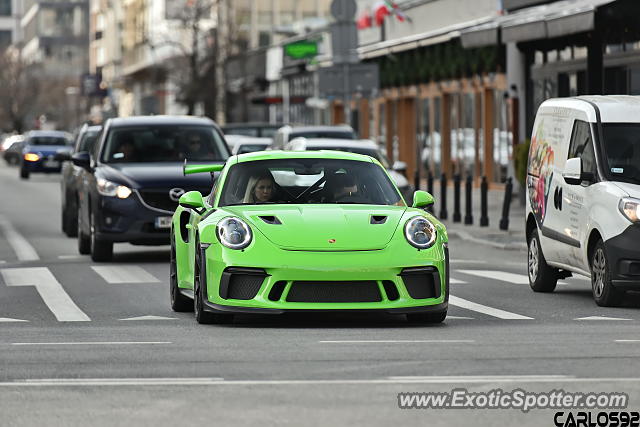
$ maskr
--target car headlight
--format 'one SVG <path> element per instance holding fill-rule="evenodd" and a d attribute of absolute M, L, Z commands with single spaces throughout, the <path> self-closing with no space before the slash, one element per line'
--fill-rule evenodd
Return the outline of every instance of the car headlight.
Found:
<path fill-rule="evenodd" d="M 252 239 L 252 233 L 250 228 L 242 219 L 235 217 L 228 217 L 223 219 L 217 224 L 216 231 L 217 236 L 220 242 L 225 246 L 232 249 L 238 249 L 238 250 L 246 248 L 250 243 Z"/>
<path fill-rule="evenodd" d="M 128 186 L 120 185 L 102 178 L 97 178 L 97 189 L 99 193 L 104 196 L 117 197 L 121 199 L 126 199 L 131 195 L 132 191 Z"/>
<path fill-rule="evenodd" d="M 619 203 L 619 209 L 622 214 L 628 219 L 632 222 L 640 222 L 640 200 L 636 199 L 628 198 L 622 198 Z"/>
<path fill-rule="evenodd" d="M 405 225 L 405 236 L 408 242 L 413 246 L 419 249 L 426 249 L 432 246 L 436 240 L 437 234 L 435 227 L 427 218 L 420 216 L 416 216 L 407 221 Z"/>
<path fill-rule="evenodd" d="M 40 156 L 38 154 L 34 153 L 28 153 L 24 154 L 24 160 L 26 161 L 35 162 L 39 160 L 40 158 Z"/>

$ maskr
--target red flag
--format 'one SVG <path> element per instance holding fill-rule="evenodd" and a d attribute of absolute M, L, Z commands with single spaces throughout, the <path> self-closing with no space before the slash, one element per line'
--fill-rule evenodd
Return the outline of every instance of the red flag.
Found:
<path fill-rule="evenodd" d="M 375 21 L 377 26 L 382 26 L 385 17 L 390 15 L 391 11 L 386 1 L 379 1 L 375 3 L 373 8 L 374 12 Z"/>

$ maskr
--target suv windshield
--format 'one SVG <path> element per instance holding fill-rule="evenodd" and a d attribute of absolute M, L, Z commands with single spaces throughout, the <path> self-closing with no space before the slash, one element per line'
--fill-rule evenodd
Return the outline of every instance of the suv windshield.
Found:
<path fill-rule="evenodd" d="M 50 136 L 34 136 L 29 138 L 28 144 L 38 146 L 64 146 L 68 144 L 68 140 L 64 137 Z"/>
<path fill-rule="evenodd" d="M 603 123 L 602 128 L 603 129 L 604 149 L 606 157 L 606 172 L 612 180 L 634 183 L 640 185 L 640 124 L 636 123 Z"/>
<path fill-rule="evenodd" d="M 104 163 L 148 162 L 182 162 L 186 159 L 190 161 L 225 161 L 228 155 L 226 144 L 219 133 L 214 128 L 205 126 L 165 125 L 153 125 L 122 128 L 115 128 L 109 133 L 101 158 Z"/>
<path fill-rule="evenodd" d="M 231 167 L 224 183 L 219 206 L 265 204 L 269 203 L 292 204 L 345 204 L 404 205 L 398 191 L 381 167 L 371 162 L 352 160 L 326 159 L 276 159 L 239 163 Z"/>

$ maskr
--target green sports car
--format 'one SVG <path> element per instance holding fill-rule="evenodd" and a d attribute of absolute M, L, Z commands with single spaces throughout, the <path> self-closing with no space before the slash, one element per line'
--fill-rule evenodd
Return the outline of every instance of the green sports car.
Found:
<path fill-rule="evenodd" d="M 445 227 L 423 208 L 433 203 L 432 195 L 423 191 L 415 191 L 413 207 L 408 208 L 380 162 L 368 156 L 336 151 L 300 152 L 267 151 L 233 156 L 223 165 L 185 165 L 184 174 L 220 172 L 210 195 L 203 197 L 197 190 L 182 194 L 172 220 L 170 280 L 171 305 L 174 311 L 194 311 L 198 323 L 228 323 L 239 313 L 281 313 L 293 311 L 350 311 L 354 312 L 379 311 L 406 315 L 411 322 L 442 323 L 447 313 L 449 287 L 447 235 Z"/>

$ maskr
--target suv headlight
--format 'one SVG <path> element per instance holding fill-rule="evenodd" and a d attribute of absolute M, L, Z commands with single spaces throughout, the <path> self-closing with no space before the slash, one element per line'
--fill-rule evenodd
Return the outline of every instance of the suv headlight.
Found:
<path fill-rule="evenodd" d="M 238 250 L 246 248 L 250 243 L 252 239 L 252 233 L 250 228 L 242 219 L 235 217 L 228 217 L 223 219 L 217 224 L 216 233 L 219 240 L 223 245 L 231 249 L 236 249 Z"/>
<path fill-rule="evenodd" d="M 640 221 L 640 200 L 637 199 L 627 198 L 620 199 L 619 206 L 618 206 L 621 213 L 628 219 L 632 222 L 636 222 Z"/>
<path fill-rule="evenodd" d="M 421 216 L 416 216 L 406 222 L 404 230 L 407 241 L 413 246 L 419 249 L 426 249 L 432 246 L 436 240 L 437 234 L 435 227 L 429 220 Z"/>
<path fill-rule="evenodd" d="M 126 199 L 133 192 L 130 188 L 126 186 L 117 184 L 102 178 L 97 178 L 97 189 L 99 193 L 104 196 L 117 197 L 121 199 Z"/>

